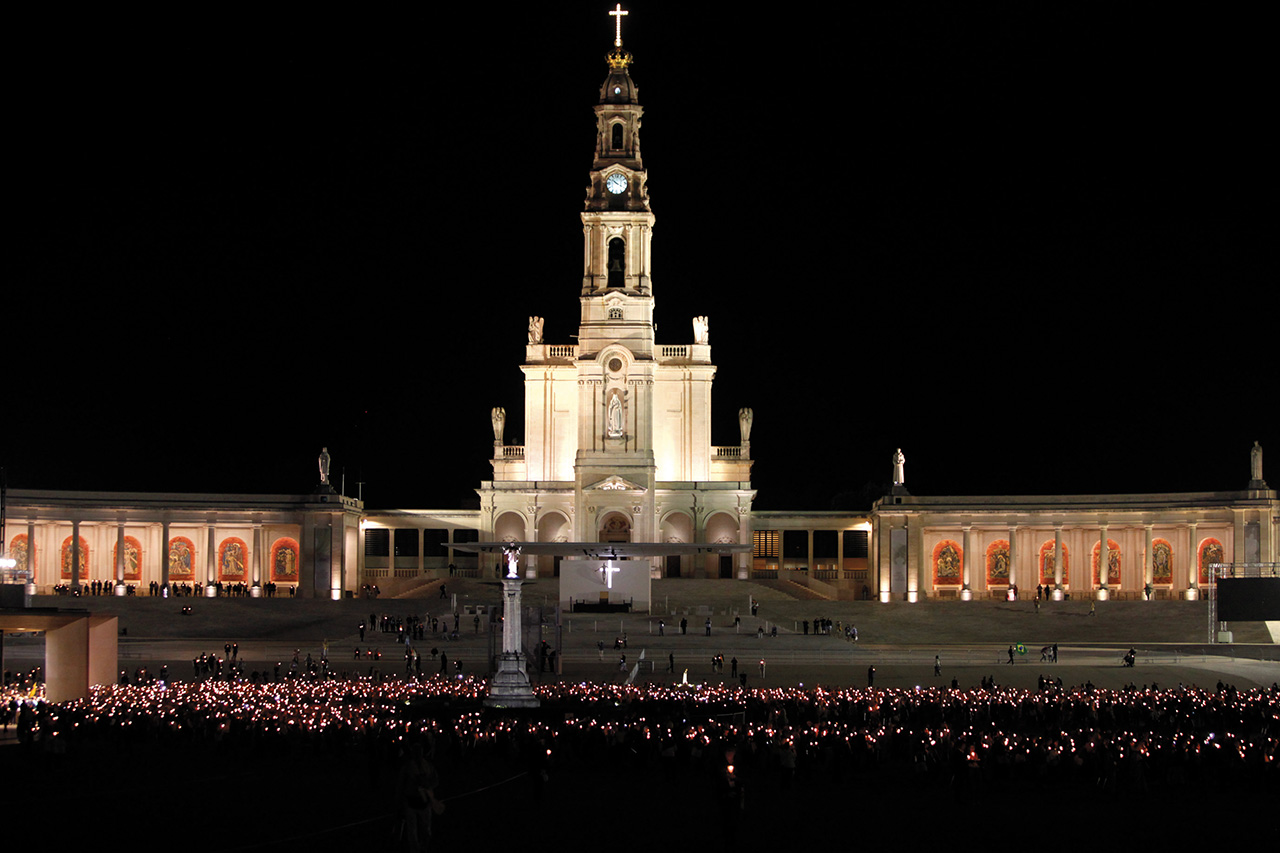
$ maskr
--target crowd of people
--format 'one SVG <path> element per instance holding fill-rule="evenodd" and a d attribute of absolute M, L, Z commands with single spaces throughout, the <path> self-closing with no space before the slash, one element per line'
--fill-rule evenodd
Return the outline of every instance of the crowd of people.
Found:
<path fill-rule="evenodd" d="M 190 682 L 166 682 L 152 675 L 128 684 L 94 688 L 88 699 L 51 705 L 12 688 L 4 702 L 4 725 L 17 722 L 20 741 L 31 748 L 102 736 L 354 740 L 373 734 L 451 742 L 464 751 L 497 736 L 525 741 L 565 761 L 596 761 L 611 753 L 658 765 L 685 766 L 738 750 L 740 767 L 785 780 L 799 772 L 839 779 L 868 769 L 898 766 L 946 780 L 1045 776 L 1144 786 L 1152 778 L 1210 781 L 1225 773 L 1246 774 L 1273 785 L 1280 780 L 1280 689 L 1195 688 L 1103 690 L 1046 683 L 1035 691 L 989 686 L 972 689 L 753 689 L 685 685 L 553 684 L 535 688 L 547 714 L 509 718 L 497 713 L 456 713 L 457 703 L 477 703 L 486 695 L 486 681 L 449 675 L 400 679 L 328 676 L 306 666 L 311 676 L 264 679 L 206 677 Z M 455 702 L 449 715 L 430 713 L 432 700 Z"/>
<path fill-rule="evenodd" d="M 116 594 L 116 582 L 111 580 L 87 580 L 76 587 L 68 583 L 62 583 L 52 586 L 53 595 L 74 597 L 85 596 L 111 596 Z M 203 596 L 207 587 L 190 583 L 172 582 L 165 585 L 153 580 L 148 586 L 148 597 L 191 597 L 197 595 Z M 224 582 L 220 580 L 213 585 L 217 597 L 251 597 L 252 587 L 242 582 Z M 261 596 L 269 598 L 275 597 L 281 588 L 276 582 L 267 582 L 260 585 Z M 137 584 L 124 583 L 125 596 L 137 595 Z M 283 587 L 291 598 L 297 589 L 295 584 L 287 584 Z"/>

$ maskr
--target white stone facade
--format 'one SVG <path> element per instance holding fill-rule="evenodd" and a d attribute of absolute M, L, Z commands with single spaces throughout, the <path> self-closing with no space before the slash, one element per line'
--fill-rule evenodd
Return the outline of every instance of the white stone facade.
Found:
<path fill-rule="evenodd" d="M 496 422 L 492 480 L 480 485 L 482 539 L 531 541 L 750 542 L 751 464 L 748 440 L 720 449 L 711 444 L 712 363 L 706 317 L 695 321 L 695 343 L 663 346 L 655 341 L 651 242 L 654 222 L 639 145 L 641 108 L 628 70 L 630 55 L 619 49 L 610 56 L 610 69 L 597 106 L 597 142 L 582 219 L 584 245 L 578 344 L 553 344 L 541 340 L 541 319 L 532 318 L 526 352 L 523 445 L 509 446 Z M 653 575 L 724 573 L 720 557 L 700 559 L 653 560 Z M 528 577 L 557 574 L 554 557 L 525 557 Z M 735 577 L 748 577 L 749 559 L 744 553 L 728 572 Z"/>
<path fill-rule="evenodd" d="M 1017 586 L 1019 597 L 1034 595 L 1037 587 L 1073 597 L 1119 598 L 1194 598 L 1209 579 L 1209 562 L 1276 563 L 1280 505 L 1274 491 L 1252 490 L 1238 492 L 1141 495 L 961 497 L 915 497 L 908 494 L 890 495 L 878 501 L 872 514 L 872 562 L 876 593 L 881 600 L 915 600 L 928 596 L 1007 597 L 1011 586 Z M 1109 566 L 1104 577 L 1098 566 Z"/>

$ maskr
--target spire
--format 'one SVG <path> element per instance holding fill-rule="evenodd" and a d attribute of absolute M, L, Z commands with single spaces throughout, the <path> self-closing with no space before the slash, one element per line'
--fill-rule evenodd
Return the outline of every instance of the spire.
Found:
<path fill-rule="evenodd" d="M 634 61 L 631 53 L 622 48 L 621 27 L 622 17 L 628 14 L 619 4 L 608 14 L 615 17 L 615 29 L 614 50 L 605 58 L 611 70 L 601 90 L 600 104 L 638 104 L 638 92 L 628 73 L 629 67 Z"/>

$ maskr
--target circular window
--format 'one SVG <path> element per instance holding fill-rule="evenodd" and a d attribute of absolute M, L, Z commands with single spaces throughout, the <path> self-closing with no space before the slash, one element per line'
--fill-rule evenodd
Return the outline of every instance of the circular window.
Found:
<path fill-rule="evenodd" d="M 613 373 L 621 372 L 623 368 L 623 361 L 617 357 L 612 357 L 608 363 L 608 370 Z"/>

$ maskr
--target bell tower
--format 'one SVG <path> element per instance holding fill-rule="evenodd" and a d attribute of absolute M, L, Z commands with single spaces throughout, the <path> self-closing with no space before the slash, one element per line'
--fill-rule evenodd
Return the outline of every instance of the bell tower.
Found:
<path fill-rule="evenodd" d="M 708 316 L 692 317 L 692 343 L 656 342 L 650 252 L 653 220 L 640 141 L 643 112 L 630 71 L 634 58 L 622 45 L 621 22 L 624 10 L 614 9 L 615 40 L 606 58 L 607 74 L 595 105 L 595 144 L 581 219 L 584 242 L 576 344 L 555 344 L 543 338 L 543 317 L 529 317 L 524 365 L 524 444 L 508 445 L 504 436 L 506 411 L 493 409 L 494 477 L 479 489 L 486 518 L 482 535 L 486 540 L 643 543 L 750 542 L 751 464 L 746 425 L 739 445 L 718 447 L 711 445 L 711 391 L 716 368 L 712 362 Z M 682 571 L 702 576 L 727 571 L 720 559 L 703 556 L 649 563 L 651 572 Z M 746 556 L 729 568 L 745 578 Z M 535 569 L 544 576 L 556 569 L 546 561 Z"/>
<path fill-rule="evenodd" d="M 609 12 L 616 17 L 615 45 L 607 60 L 609 70 L 596 107 L 596 145 L 583 214 L 584 257 L 579 338 L 580 356 L 594 356 L 611 343 L 622 343 L 639 359 L 652 359 L 654 343 L 652 286 L 650 272 L 650 243 L 654 219 L 650 208 L 639 138 L 643 110 L 638 101 L 638 90 L 629 73 L 633 55 L 622 48 L 621 21 L 626 12 L 619 9 Z"/>

